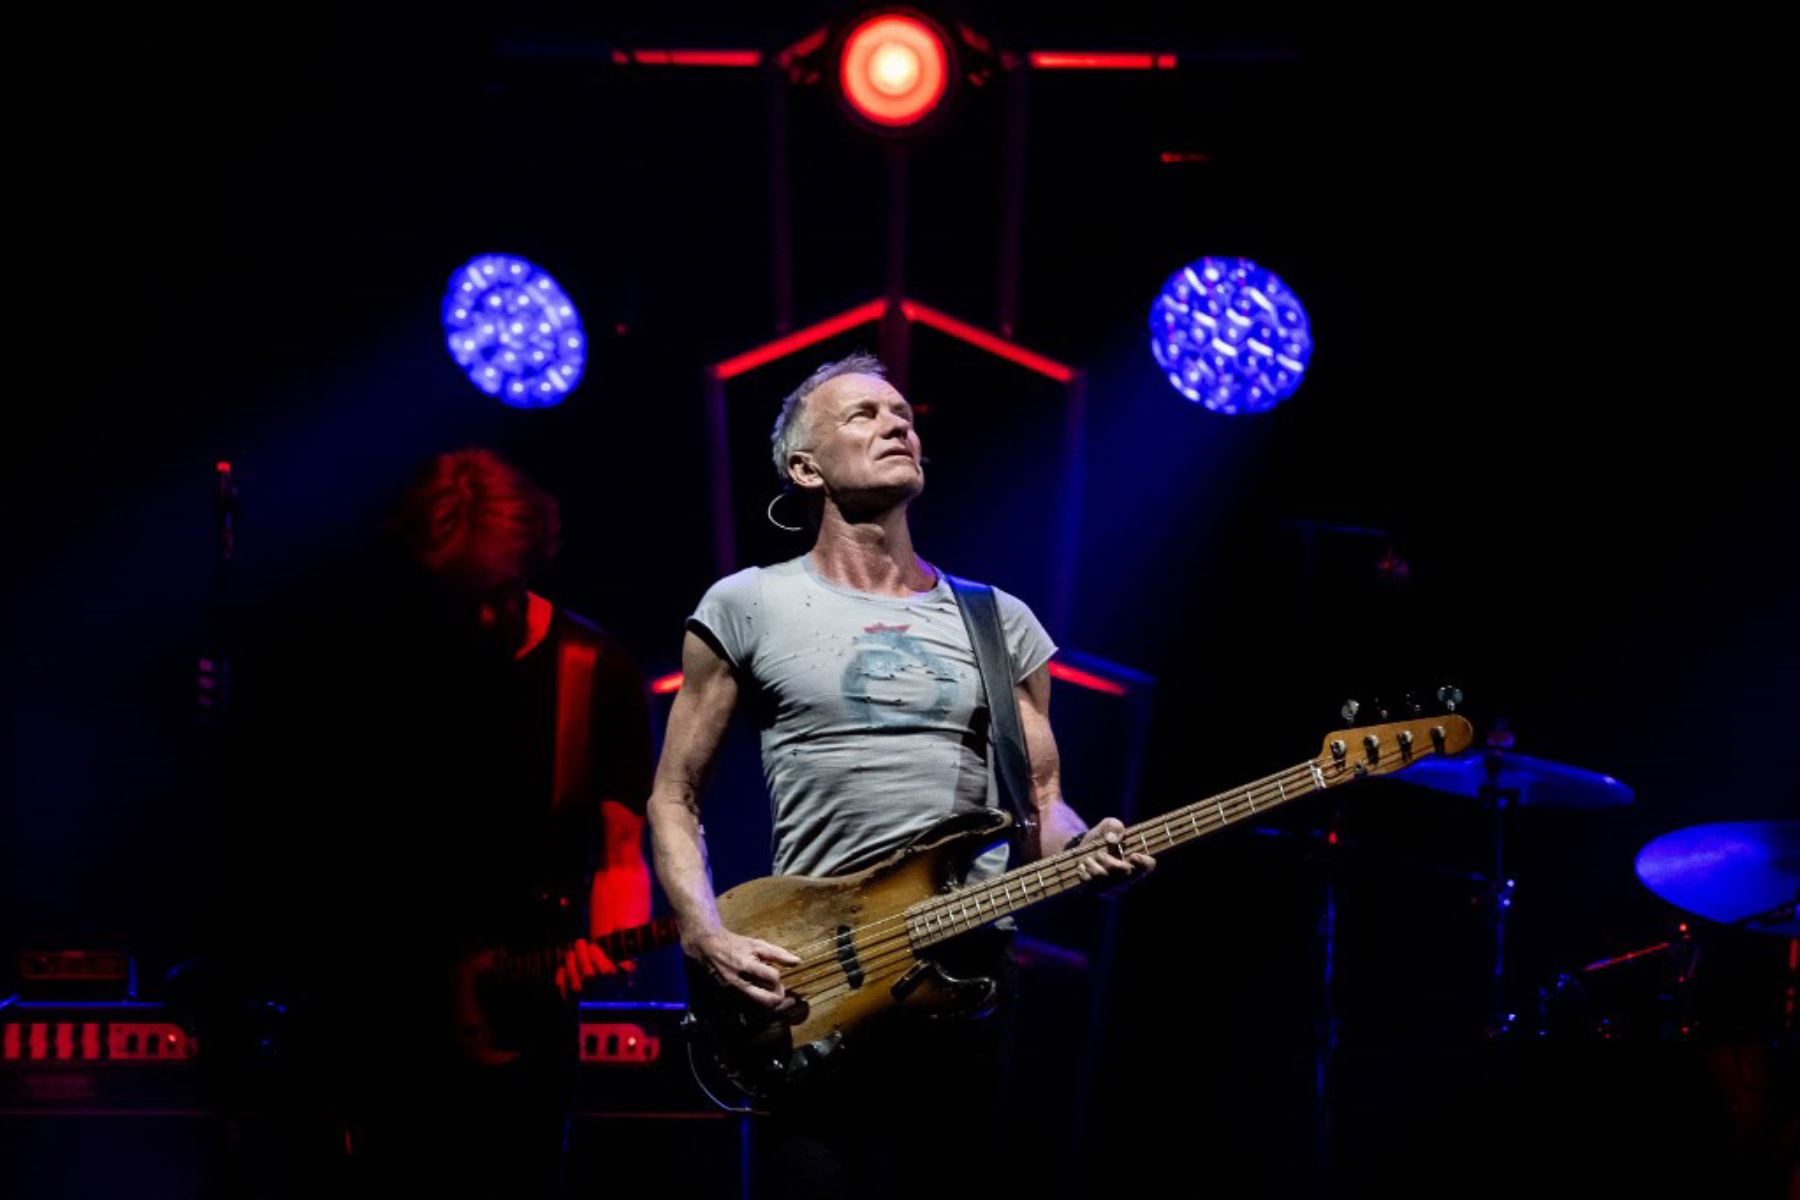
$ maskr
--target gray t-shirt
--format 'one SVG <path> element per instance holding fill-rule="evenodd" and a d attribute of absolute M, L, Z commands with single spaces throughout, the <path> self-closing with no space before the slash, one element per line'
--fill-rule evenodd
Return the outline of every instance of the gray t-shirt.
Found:
<path fill-rule="evenodd" d="M 773 811 L 773 869 L 776 874 L 833 875 L 862 869 L 953 812 L 990 803 L 986 704 L 966 627 L 954 594 L 942 576 L 931 590 L 906 597 L 871 595 L 832 583 L 818 574 L 808 555 L 770 567 L 746 569 L 713 584 L 688 622 L 720 649 L 737 672 L 760 730 L 762 760 Z M 1026 604 L 995 588 L 1014 679 L 1021 682 L 1048 661 L 1057 649 Z M 971 875 L 988 876 L 1004 866 L 1004 851 L 985 856 Z"/>

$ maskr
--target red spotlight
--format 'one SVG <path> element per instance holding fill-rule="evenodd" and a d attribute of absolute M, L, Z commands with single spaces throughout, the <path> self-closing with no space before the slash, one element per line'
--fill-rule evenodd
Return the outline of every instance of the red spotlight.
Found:
<path fill-rule="evenodd" d="M 949 47 L 934 26 L 916 15 L 890 11 L 869 17 L 853 28 L 844 41 L 840 64 L 840 77 L 845 99 L 858 117 L 885 129 L 900 129 L 918 124 L 938 108 L 948 89 L 951 72 Z"/>

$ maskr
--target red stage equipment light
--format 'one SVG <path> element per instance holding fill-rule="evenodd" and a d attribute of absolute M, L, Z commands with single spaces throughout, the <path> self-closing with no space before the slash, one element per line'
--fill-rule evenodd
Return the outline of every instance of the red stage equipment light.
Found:
<path fill-rule="evenodd" d="M 897 130 L 917 125 L 937 109 L 947 93 L 951 76 L 950 48 L 945 38 L 926 20 L 910 13 L 891 11 L 873 15 L 854 27 L 844 40 L 840 62 L 840 80 L 846 102 L 858 117 L 882 129 Z"/>
<path fill-rule="evenodd" d="M 771 341 L 710 368 L 713 378 L 726 380 L 819 342 L 846 330 L 880 318 L 886 310 L 887 302 L 877 298 L 838 315 Z"/>
<path fill-rule="evenodd" d="M 902 300 L 902 312 L 908 319 L 936 329 L 1061 383 L 1068 383 L 1075 377 L 1073 368 L 998 337 L 931 307 L 909 300 Z"/>
<path fill-rule="evenodd" d="M 1129 690 L 1126 686 L 1090 672 L 1085 671 L 1057 660 L 1053 660 L 1046 665 L 1049 675 L 1062 681 L 1113 696 L 1125 696 Z"/>

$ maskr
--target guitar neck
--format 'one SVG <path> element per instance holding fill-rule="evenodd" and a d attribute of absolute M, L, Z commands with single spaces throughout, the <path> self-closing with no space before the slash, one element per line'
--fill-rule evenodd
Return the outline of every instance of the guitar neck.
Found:
<path fill-rule="evenodd" d="M 592 940 L 615 963 L 637 958 L 644 954 L 679 941 L 680 935 L 678 921 L 673 917 L 662 917 L 644 925 L 614 931 Z"/>
<path fill-rule="evenodd" d="M 613 931 L 593 939 L 594 944 L 614 963 L 630 960 L 678 941 L 680 936 L 678 923 L 674 917 L 662 917 L 647 924 Z M 527 952 L 504 954 L 493 969 L 497 973 L 513 978 L 549 978 L 562 963 L 570 948 L 567 943 Z"/>
<path fill-rule="evenodd" d="M 1078 862 L 1092 852 L 1092 846 L 1045 857 L 997 877 L 922 903 L 907 911 L 908 926 L 915 945 L 927 946 L 988 924 L 1079 887 L 1085 882 L 1078 871 Z M 1249 818 L 1265 814 L 1293 800 L 1325 789 L 1328 785 L 1324 772 L 1310 760 L 1234 789 L 1207 798 L 1125 829 L 1120 840 L 1120 852 L 1158 855 Z"/>

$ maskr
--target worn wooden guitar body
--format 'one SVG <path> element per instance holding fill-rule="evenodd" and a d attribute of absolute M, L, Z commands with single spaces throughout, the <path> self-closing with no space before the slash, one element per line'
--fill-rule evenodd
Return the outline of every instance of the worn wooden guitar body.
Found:
<path fill-rule="evenodd" d="M 804 964 L 783 972 L 784 984 L 799 1003 L 784 1019 L 743 998 L 740 992 L 690 967 L 690 1032 L 718 1074 L 752 1097 L 767 1097 L 794 1083 L 859 1040 L 870 1026 L 915 1017 L 977 1015 L 991 1005 L 997 985 L 991 978 L 957 979 L 930 958 L 931 948 L 917 945 L 907 914 L 923 901 L 950 893 L 972 859 L 1001 839 L 1011 820 L 1002 812 L 986 810 L 948 818 L 884 861 L 857 873 L 833 878 L 778 876 L 750 881 L 718 897 L 718 910 L 727 929 L 795 950 Z"/>

